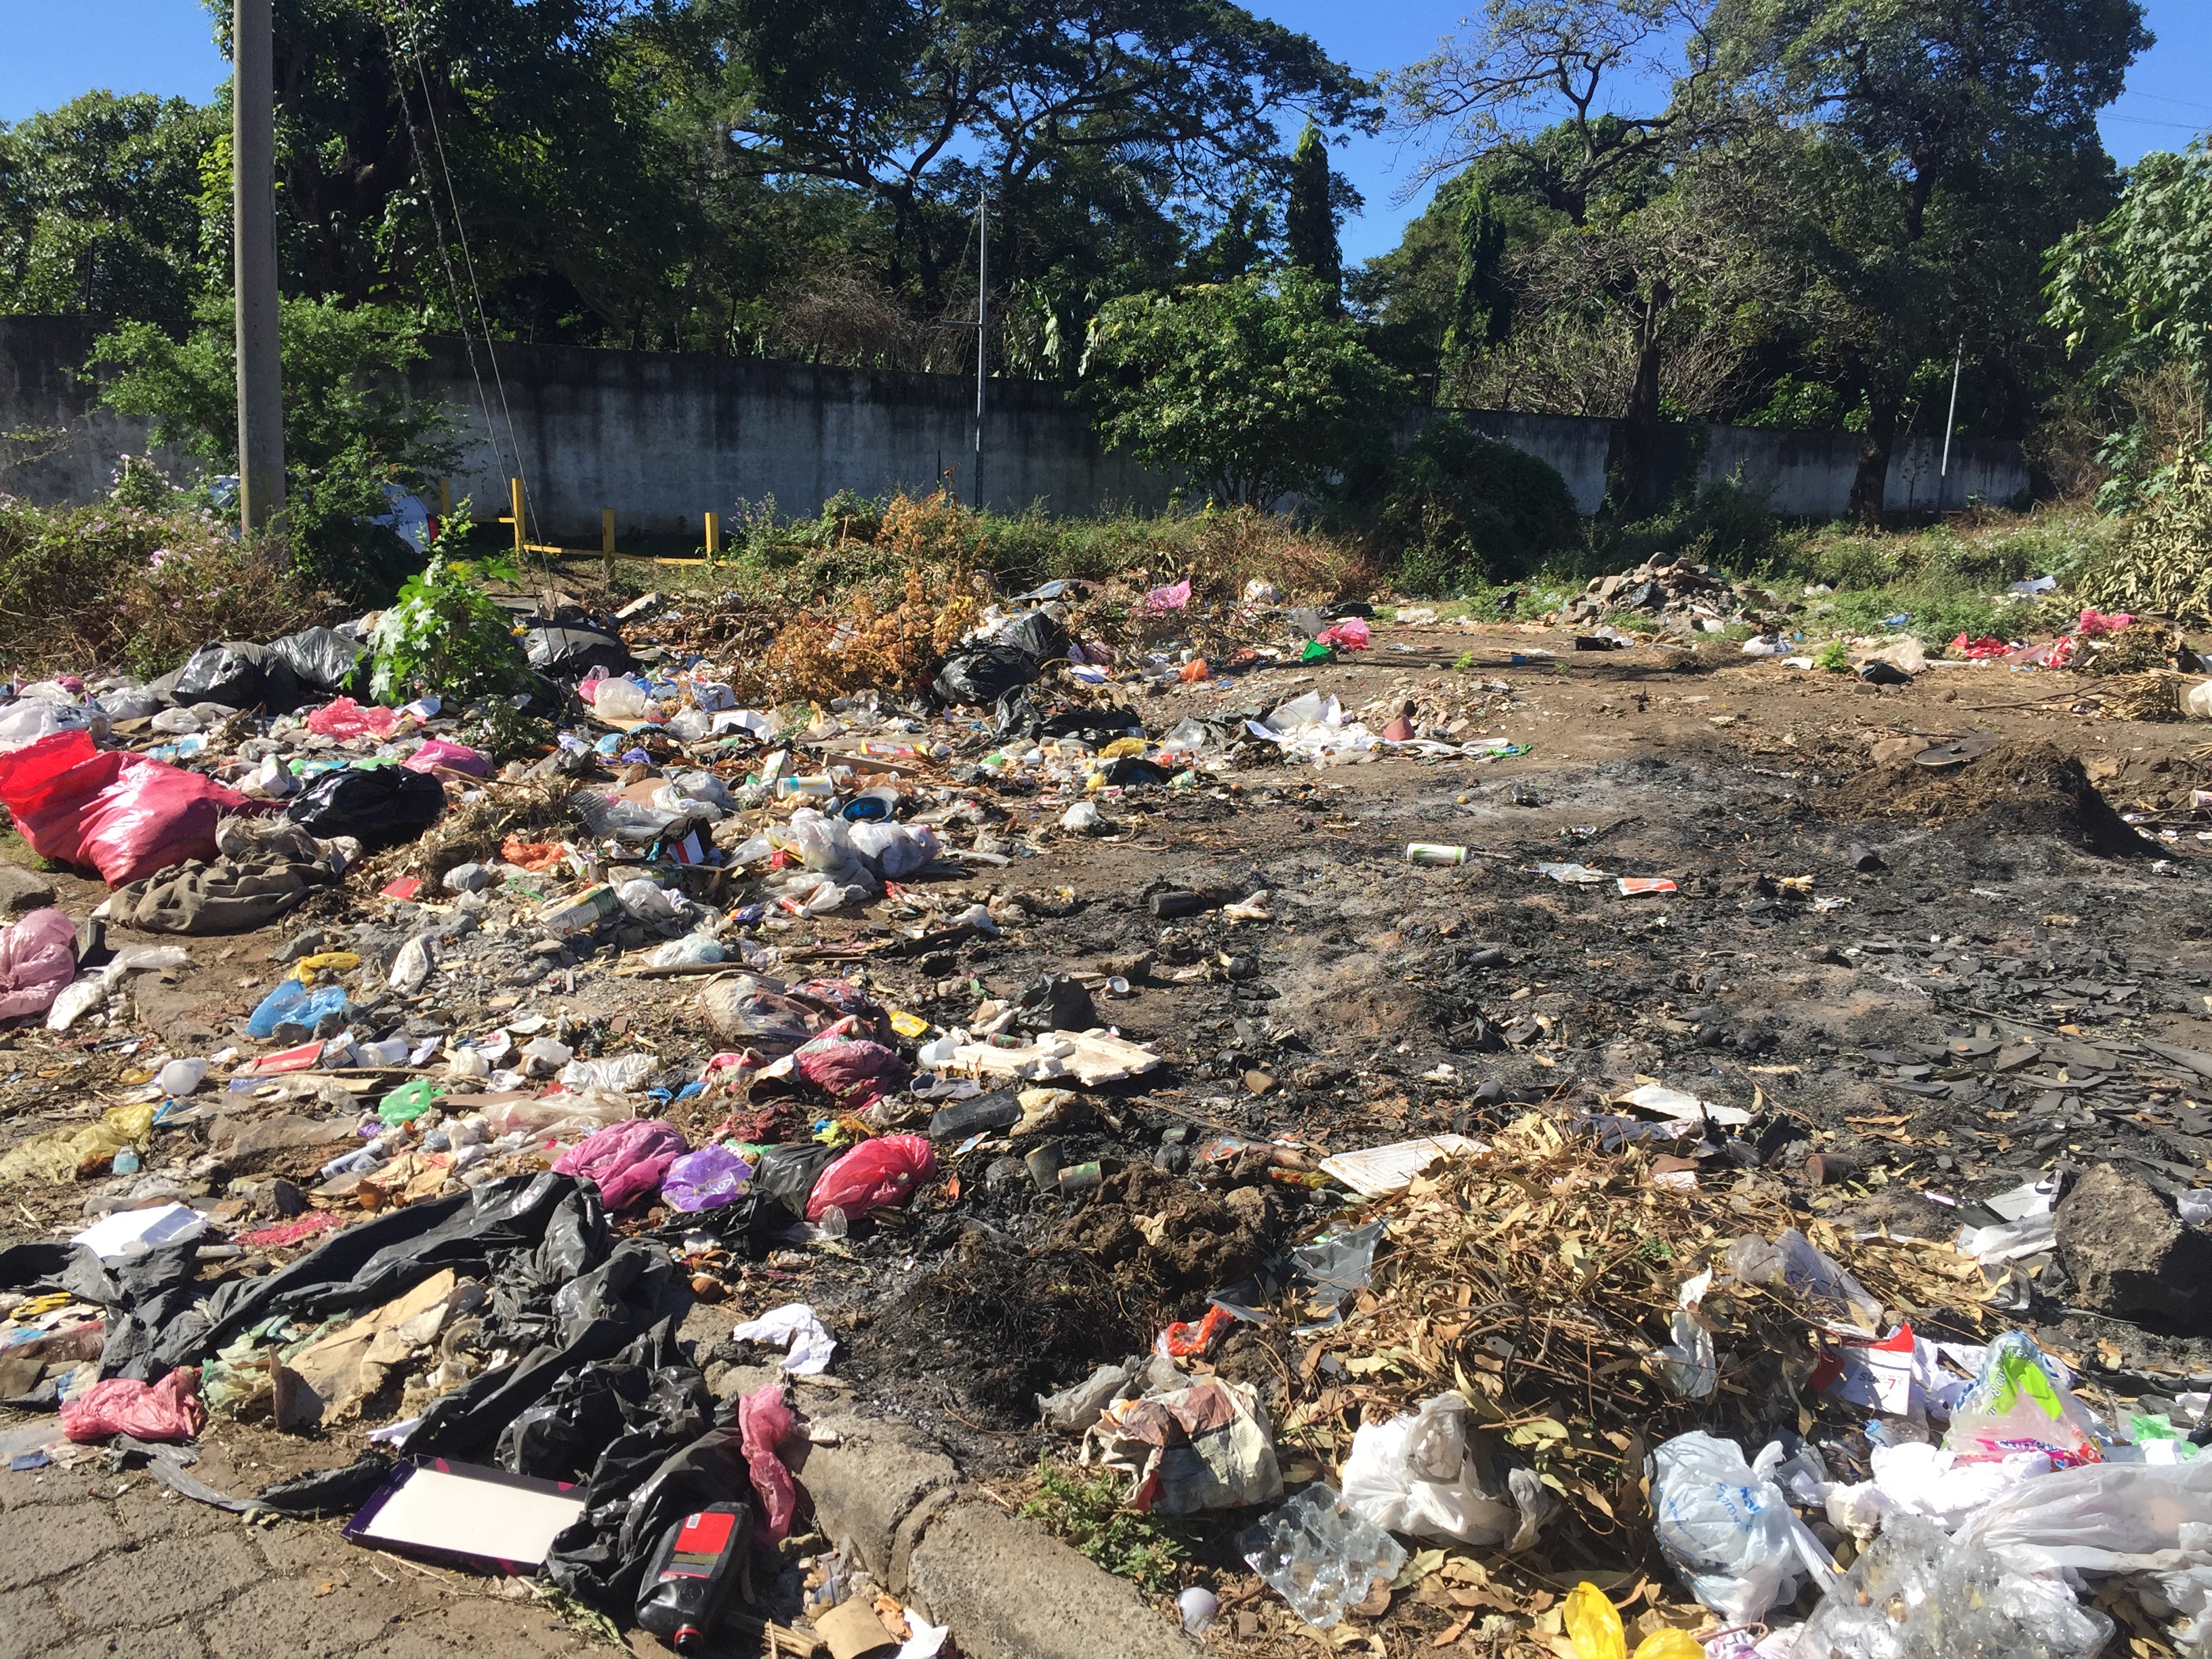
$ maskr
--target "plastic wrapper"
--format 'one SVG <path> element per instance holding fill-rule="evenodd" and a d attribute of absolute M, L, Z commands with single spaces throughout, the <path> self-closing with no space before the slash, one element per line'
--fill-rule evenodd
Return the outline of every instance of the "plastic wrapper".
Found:
<path fill-rule="evenodd" d="M 826 1022 L 818 1008 L 785 994 L 771 991 L 751 975 L 739 974 L 716 979 L 698 994 L 698 1005 L 716 1033 L 726 1041 L 756 1049 L 772 1059 L 791 1052 L 812 1038 Z"/>
<path fill-rule="evenodd" d="M 0 1184 L 33 1180 L 55 1184 L 76 1180 L 81 1170 L 102 1168 L 126 1146 L 143 1152 L 149 1140 L 156 1105 L 149 1103 L 111 1108 L 92 1124 L 46 1131 L 26 1139 L 0 1157 Z"/>
<path fill-rule="evenodd" d="M 690 1149 L 681 1132 L 663 1120 L 647 1119 L 617 1123 L 601 1130 L 562 1154 L 553 1165 L 555 1172 L 594 1182 L 599 1188 L 602 1202 L 610 1212 L 618 1212 L 657 1191 L 670 1165 Z"/>
<path fill-rule="evenodd" d="M 307 715 L 305 724 L 310 732 L 344 740 L 366 738 L 381 741 L 390 737 L 402 717 L 399 710 L 373 704 L 362 706 L 349 696 L 339 697 Z"/>
<path fill-rule="evenodd" d="M 1340 1621 L 1346 1608 L 1366 1601 L 1376 1579 L 1393 1580 L 1406 1564 L 1406 1550 L 1385 1531 L 1341 1505 L 1335 1490 L 1316 1480 L 1237 1539 L 1237 1548 L 1255 1571 L 1288 1603 L 1298 1618 L 1316 1628 L 1328 1629 Z"/>
<path fill-rule="evenodd" d="M 2090 1659 L 2103 1650 L 2114 1626 L 2104 1614 L 2081 1607 L 2063 1583 L 2030 1577 L 2009 1567 L 1999 1553 L 1962 1537 L 1951 1540 L 1932 1522 L 1906 1515 L 1893 1520 L 1815 1609 L 1791 1652 L 1802 1659 L 1960 1659 L 1963 1656 L 2034 1656 L 2034 1659 Z"/>
<path fill-rule="evenodd" d="M 815 1183 L 805 1206 L 805 1219 L 817 1222 L 833 1206 L 854 1218 L 876 1208 L 902 1205 L 916 1187 L 933 1178 L 937 1170 L 933 1151 L 925 1136 L 892 1135 L 866 1141 L 850 1150 L 823 1170 Z"/>
<path fill-rule="evenodd" d="M 1281 1495 L 1282 1480 L 1269 1425 L 1253 1388 L 1213 1377 L 1193 1379 L 1176 1375 L 1167 1386 L 1109 1404 L 1087 1433 L 1084 1456 L 1087 1462 L 1095 1447 L 1106 1467 L 1127 1471 L 1136 1478 L 1128 1504 L 1137 1511 L 1180 1515 L 1270 1503 Z"/>
<path fill-rule="evenodd" d="M 487 1127 L 495 1138 L 518 1133 L 548 1138 L 557 1132 L 581 1130 L 587 1133 L 633 1117 L 632 1103 L 622 1097 L 588 1091 L 550 1095 L 532 1100 L 498 1103 L 483 1108 Z"/>
<path fill-rule="evenodd" d="M 1964 1461 L 2003 1458 L 2023 1452 L 2044 1453 L 2060 1468 L 2099 1461 L 2112 1435 L 2072 1394 L 2063 1372 L 2024 1332 L 2005 1332 L 1987 1346 L 1982 1367 L 1971 1389 L 1955 1404 L 1943 1446 Z"/>
<path fill-rule="evenodd" d="M 1390 1532 L 1514 1551 L 1528 1548 L 1557 1505 L 1532 1468 L 1513 1468 L 1494 1487 L 1486 1488 L 1477 1461 L 1469 1453 L 1465 1428 L 1466 1401 L 1456 1393 L 1444 1393 L 1423 1402 L 1417 1412 L 1359 1426 L 1342 1468 L 1342 1500 L 1357 1513 Z"/>
<path fill-rule="evenodd" d="M 662 1198 L 674 1209 L 692 1214 L 734 1202 L 752 1175 L 753 1165 L 738 1153 L 717 1143 L 676 1158 L 667 1169 L 661 1185 Z"/>
<path fill-rule="evenodd" d="M 32 911 L 0 931 L 0 1019 L 18 1018 L 45 1012 L 76 975 L 76 926 L 64 912 L 51 908 Z"/>
<path fill-rule="evenodd" d="M 65 1437 L 77 1443 L 103 1439 L 118 1433 L 151 1442 L 191 1439 L 205 1424 L 207 1413 L 198 1395 L 198 1371 L 179 1366 L 155 1385 L 117 1377 L 102 1382 L 61 1406 L 60 1424 Z"/>
<path fill-rule="evenodd" d="M 1780 1486 L 1747 1462 L 1736 1443 L 1698 1431 L 1663 1441 L 1652 1453 L 1651 1496 L 1656 1538 L 1662 1553 L 1698 1601 L 1732 1623 L 1759 1620 L 1771 1607 L 1796 1599 L 1799 1581 L 1809 1574 L 1826 1585 L 1836 1572 L 1831 1556 L 1791 1508 Z M 1769 1467 L 1780 1462 L 1780 1448 L 1770 1447 L 1760 1461 Z"/>
<path fill-rule="evenodd" d="M 434 777 L 395 765 L 350 769 L 324 775 L 306 787 L 286 808 L 287 816 L 319 839 L 352 836 L 366 849 L 377 849 L 415 838 L 438 821 L 445 808 L 445 791 Z"/>
<path fill-rule="evenodd" d="M 637 1052 L 599 1059 L 572 1059 L 558 1072 L 558 1079 L 564 1088 L 579 1092 L 598 1090 L 617 1094 L 634 1093 L 644 1088 L 659 1068 L 659 1059 L 650 1053 Z"/>

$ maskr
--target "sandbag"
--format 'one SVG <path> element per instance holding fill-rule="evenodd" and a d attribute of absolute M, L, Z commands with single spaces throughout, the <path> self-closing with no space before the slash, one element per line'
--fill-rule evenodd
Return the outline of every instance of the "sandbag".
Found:
<path fill-rule="evenodd" d="M 268 647 L 244 641 L 205 644 L 183 665 L 170 695 L 180 708 L 210 701 L 234 709 L 263 708 L 272 713 L 288 713 L 307 699 L 289 661 Z"/>
<path fill-rule="evenodd" d="M 442 786 L 430 775 L 393 765 L 330 772 L 313 782 L 288 805 L 285 815 L 320 840 L 352 836 L 368 851 L 413 839 L 435 823 L 443 812 L 446 799 Z"/>

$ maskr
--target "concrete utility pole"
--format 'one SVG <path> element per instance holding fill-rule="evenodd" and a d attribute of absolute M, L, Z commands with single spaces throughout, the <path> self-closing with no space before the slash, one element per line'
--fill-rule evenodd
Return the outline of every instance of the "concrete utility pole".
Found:
<path fill-rule="evenodd" d="M 285 490 L 276 257 L 274 218 L 273 40 L 272 0 L 236 0 L 234 8 L 234 179 L 235 331 L 241 525 L 247 532 L 264 528 L 284 507 Z"/>
<path fill-rule="evenodd" d="M 984 507 L 981 471 L 983 441 L 988 332 L 988 186 L 979 191 L 978 217 L 979 239 L 976 391 L 971 496 L 975 509 L 980 513 Z"/>

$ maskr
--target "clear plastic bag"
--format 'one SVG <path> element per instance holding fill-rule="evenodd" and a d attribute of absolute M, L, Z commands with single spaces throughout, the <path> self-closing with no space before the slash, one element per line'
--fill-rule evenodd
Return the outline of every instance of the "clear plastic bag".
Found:
<path fill-rule="evenodd" d="M 1801 1230 L 1787 1229 L 1771 1243 L 1755 1234 L 1740 1237 L 1730 1246 L 1726 1257 L 1727 1270 L 1740 1282 L 1764 1286 L 1790 1297 L 1815 1318 L 1850 1324 L 1872 1333 L 1882 1328 L 1882 1304 L 1838 1263 L 1814 1246 Z"/>
<path fill-rule="evenodd" d="M 1324 1630 L 1340 1621 L 1346 1607 L 1366 1601 L 1376 1578 L 1394 1579 L 1407 1562 L 1406 1550 L 1383 1529 L 1345 1507 L 1335 1490 L 1319 1481 L 1310 1485 L 1237 1540 L 1237 1548 L 1250 1566 L 1308 1624 Z"/>
<path fill-rule="evenodd" d="M 1553 1505 L 1532 1472 L 1528 1484 L 1533 1513 L 1525 1513 L 1504 1495 L 1484 1491 L 1468 1452 L 1464 1421 L 1466 1402 L 1459 1394 L 1447 1392 L 1423 1402 L 1417 1412 L 1358 1427 L 1342 1470 L 1342 1501 L 1354 1512 L 1390 1532 L 1486 1547 L 1528 1547 Z"/>
<path fill-rule="evenodd" d="M 1652 1453 L 1651 1499 L 1660 1549 L 1697 1599 L 1732 1623 L 1757 1620 L 1776 1604 L 1795 1600 L 1799 1579 L 1808 1573 L 1826 1583 L 1837 1572 L 1829 1553 L 1790 1507 L 1779 1485 L 1754 1470 L 1735 1442 L 1693 1431 L 1662 1443 Z"/>

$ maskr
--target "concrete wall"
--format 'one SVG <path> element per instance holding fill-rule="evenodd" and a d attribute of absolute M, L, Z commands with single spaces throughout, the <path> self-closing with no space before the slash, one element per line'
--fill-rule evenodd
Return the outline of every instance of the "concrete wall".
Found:
<path fill-rule="evenodd" d="M 784 514 L 806 515 L 842 488 L 871 496 L 931 490 L 948 471 L 961 498 L 970 500 L 975 471 L 973 382 L 956 377 L 824 368 L 791 362 L 562 347 L 498 347 L 496 377 L 483 364 L 482 395 L 460 342 L 439 340 L 415 377 L 421 389 L 442 391 L 463 414 L 467 453 L 452 486 L 484 516 L 505 501 L 519 454 L 537 532 L 597 545 L 602 508 L 614 508 L 619 532 L 700 534 L 702 514 L 772 497 Z M 1036 501 L 1054 514 L 1087 514 L 1127 506 L 1152 510 L 1166 503 L 1170 481 L 1098 446 L 1085 412 L 1048 384 L 998 380 L 988 387 L 981 466 L 984 499 L 995 508 L 1018 513 Z"/>
<path fill-rule="evenodd" d="M 602 507 L 615 509 L 618 534 L 702 534 L 702 514 L 772 497 L 784 514 L 806 515 L 842 488 L 871 496 L 930 489 L 949 471 L 963 500 L 974 488 L 972 380 L 741 359 L 507 343 L 474 369 L 460 341 L 435 339 L 413 380 L 454 405 L 465 448 L 452 488 L 485 518 L 506 511 L 508 478 L 519 471 L 529 485 L 536 537 L 596 547 Z M 92 501 L 106 489 L 117 453 L 146 450 L 146 422 L 99 412 L 78 370 L 98 330 L 78 319 L 0 317 L 0 490 L 47 502 Z M 1164 505 L 1173 480 L 1099 447 L 1084 410 L 1048 384 L 998 380 L 989 386 L 981 472 L 983 496 L 995 508 L 1070 515 Z M 1741 477 L 1784 516 L 1835 517 L 1846 512 L 1859 445 L 1854 434 L 1781 432 L 1714 425 L 1707 429 L 1698 478 Z M 2030 481 L 2016 444 L 1982 439 L 1954 441 L 1949 477 L 1938 477 L 1939 440 L 1904 440 L 1893 454 L 1885 504 L 1900 511 L 2005 502 L 2027 491 Z M 1597 511 L 1623 447 L 1622 422 L 1609 419 L 1465 410 L 1479 429 L 1553 464 L 1584 514 Z M 1674 428 L 1666 446 L 1679 469 L 1695 453 L 1692 428 Z M 156 457 L 176 475 L 190 475 L 186 458 L 167 452 Z"/>

